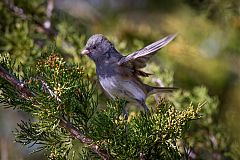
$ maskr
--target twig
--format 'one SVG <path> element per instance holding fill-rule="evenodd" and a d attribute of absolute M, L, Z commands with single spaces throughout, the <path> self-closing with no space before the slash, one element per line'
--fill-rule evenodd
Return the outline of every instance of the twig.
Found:
<path fill-rule="evenodd" d="M 51 27 L 51 19 L 52 13 L 54 6 L 54 0 L 48 0 L 46 13 L 47 19 L 44 23 L 44 27 L 47 29 L 50 29 Z"/>
<path fill-rule="evenodd" d="M 53 97 L 55 97 L 58 102 L 61 102 L 61 100 L 58 95 L 53 92 L 48 85 L 41 77 L 37 77 L 36 79 L 35 77 L 35 80 L 40 81 L 42 85 L 42 89 L 46 92 L 47 92 Z"/>
<path fill-rule="evenodd" d="M 102 159 L 107 160 L 111 159 L 111 157 L 106 151 L 101 149 L 98 145 L 94 144 L 92 139 L 87 137 L 83 134 L 77 129 L 68 121 L 63 119 L 60 119 L 60 121 L 59 125 L 67 130 L 72 136 L 80 141 L 85 144 L 89 146 L 93 151 L 94 152 L 102 158 Z M 35 96 L 35 94 L 21 82 L 17 79 L 11 74 L 9 73 L 0 65 L 0 77 L 6 80 L 7 81 L 14 87 L 19 91 L 22 96 L 23 97 L 28 100 L 30 98 Z M 49 91 L 49 88 L 48 89 Z"/>
<path fill-rule="evenodd" d="M 16 15 L 22 19 L 25 20 L 27 19 L 27 17 L 22 8 L 15 6 L 12 0 L 4 0 L 5 4 L 8 8 L 10 10 Z"/>

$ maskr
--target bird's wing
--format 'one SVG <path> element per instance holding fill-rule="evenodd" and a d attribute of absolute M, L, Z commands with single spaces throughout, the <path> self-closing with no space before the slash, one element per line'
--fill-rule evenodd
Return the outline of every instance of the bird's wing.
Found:
<path fill-rule="evenodd" d="M 121 58 L 118 63 L 118 65 L 123 65 L 127 63 L 131 63 L 135 68 L 142 68 L 146 66 L 146 62 L 155 52 L 159 50 L 165 46 L 176 37 L 176 34 L 174 34 L 163 38 L 139 50 Z"/>

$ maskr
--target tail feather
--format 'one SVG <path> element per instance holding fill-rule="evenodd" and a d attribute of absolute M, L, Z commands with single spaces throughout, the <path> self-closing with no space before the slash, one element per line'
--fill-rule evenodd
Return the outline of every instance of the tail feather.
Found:
<path fill-rule="evenodd" d="M 179 88 L 173 87 L 155 87 L 149 86 L 148 96 L 149 95 L 150 95 L 158 93 L 166 93 L 171 92 L 178 89 Z"/>

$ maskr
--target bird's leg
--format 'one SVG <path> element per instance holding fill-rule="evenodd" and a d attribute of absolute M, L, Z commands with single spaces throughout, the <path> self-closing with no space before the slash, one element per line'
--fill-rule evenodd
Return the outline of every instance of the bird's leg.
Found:
<path fill-rule="evenodd" d="M 128 119 L 128 115 L 127 106 L 128 102 L 126 100 L 126 102 L 122 109 L 124 109 L 122 111 L 124 119 L 125 120 L 127 121 Z"/>
<path fill-rule="evenodd" d="M 126 123 L 125 122 L 126 126 L 125 124 L 126 139 L 126 142 L 128 142 L 128 116 L 127 105 L 128 101 L 123 108 L 123 116 Z"/>
<path fill-rule="evenodd" d="M 145 113 L 150 113 L 150 112 L 146 104 L 144 99 L 140 100 L 136 100 L 144 109 Z"/>
<path fill-rule="evenodd" d="M 123 107 L 123 116 L 126 121 L 128 120 L 128 112 L 126 108 L 126 107 L 127 106 Z"/>

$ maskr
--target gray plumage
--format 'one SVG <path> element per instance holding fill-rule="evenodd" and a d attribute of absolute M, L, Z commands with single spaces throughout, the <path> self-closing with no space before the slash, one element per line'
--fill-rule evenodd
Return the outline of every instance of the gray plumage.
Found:
<path fill-rule="evenodd" d="M 155 87 L 145 84 L 140 80 L 139 76 L 146 77 L 151 75 L 140 70 L 140 69 L 146 66 L 146 61 L 160 49 L 165 46 L 174 39 L 176 35 L 170 35 L 143 48 L 133 53 L 126 56 L 121 55 L 114 47 L 114 46 L 107 38 L 100 34 L 96 34 L 89 38 L 85 47 L 82 53 L 87 55 L 95 62 L 96 66 L 96 72 L 100 83 L 105 92 L 113 98 L 117 98 L 116 97 L 124 99 L 130 102 L 134 102 L 143 107 L 145 112 L 149 112 L 149 110 L 145 103 L 147 96 L 160 92 L 168 92 L 172 91 L 177 88 L 171 87 Z"/>

